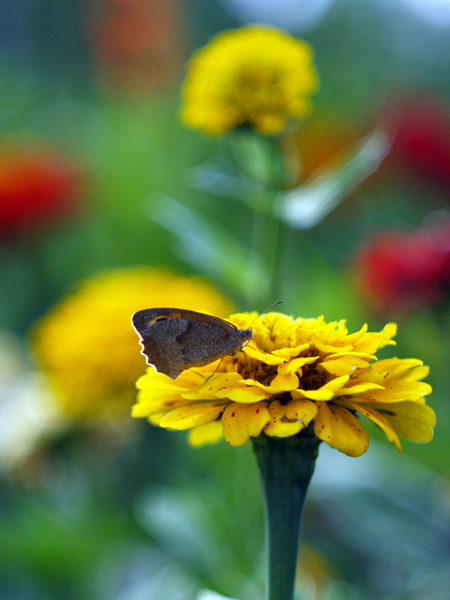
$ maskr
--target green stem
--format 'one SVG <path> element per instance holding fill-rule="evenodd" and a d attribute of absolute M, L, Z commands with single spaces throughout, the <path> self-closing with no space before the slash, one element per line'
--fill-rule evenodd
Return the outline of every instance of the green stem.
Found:
<path fill-rule="evenodd" d="M 288 284 L 291 278 L 290 265 L 290 256 L 292 247 L 293 231 L 287 227 L 285 223 L 278 221 L 278 233 L 276 241 L 277 243 L 274 252 L 274 256 L 272 268 L 273 273 L 271 291 L 273 298 L 277 300 L 281 299 L 284 303 L 287 299 L 287 292 L 289 288 Z"/>
<path fill-rule="evenodd" d="M 309 483 L 313 473 L 320 440 L 314 436 L 304 434 L 285 438 L 270 437 L 263 434 L 252 441 L 261 473 L 265 509 L 267 564 L 267 600 L 292 600 L 293 596 L 298 550 L 300 521 L 304 502 Z"/>
<path fill-rule="evenodd" d="M 265 290 L 251 288 L 247 290 L 245 301 L 254 307 L 255 303 L 259 305 L 261 310 L 265 309 L 276 300 L 281 299 L 274 296 L 275 282 L 280 275 L 276 272 L 278 239 L 278 220 L 274 212 L 274 199 L 282 185 L 282 159 L 280 151 L 278 138 L 260 135 L 250 129 L 242 129 L 233 132 L 229 139 L 229 147 L 232 158 L 240 172 L 251 182 L 251 191 L 246 203 L 251 207 L 252 215 L 252 222 L 250 230 L 249 249 L 250 256 L 255 254 L 262 259 L 267 277 L 267 286 Z"/>
<path fill-rule="evenodd" d="M 260 305 L 260 310 L 265 310 L 270 304 L 279 299 L 278 297 L 274 298 L 273 294 L 275 289 L 274 280 L 279 275 L 275 272 L 276 252 L 278 241 L 278 226 L 279 224 L 275 218 L 266 212 L 254 209 L 251 229 L 250 252 L 256 252 L 264 261 L 268 283 L 267 289 L 265 294 L 258 293 L 258 290 L 253 290 L 253 296 L 252 300 Z M 264 193 L 266 204 L 271 201 L 268 191 Z"/>

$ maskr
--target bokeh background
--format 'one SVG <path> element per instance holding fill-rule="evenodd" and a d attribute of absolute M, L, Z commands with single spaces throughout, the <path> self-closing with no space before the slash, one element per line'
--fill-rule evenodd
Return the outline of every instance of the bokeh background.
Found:
<path fill-rule="evenodd" d="M 194 599 L 202 588 L 244 600 L 262 597 L 264 586 L 263 517 L 259 482 L 250 445 L 237 449 L 222 444 L 196 449 L 188 447 L 185 434 L 164 431 L 129 417 L 134 381 L 146 366 L 128 318 L 135 309 L 186 303 L 224 317 L 234 310 L 263 310 L 257 292 L 242 294 L 233 274 L 223 278 L 238 249 L 249 243 L 249 208 L 230 199 L 226 186 L 215 188 L 199 168 L 221 152 L 222 142 L 183 127 L 178 116 L 180 87 L 188 55 L 218 31 L 248 22 L 274 23 L 313 45 L 322 87 L 314 99 L 314 109 L 297 134 L 301 182 L 378 125 L 393 133 L 391 150 L 378 169 L 314 227 L 291 234 L 288 267 L 280 276 L 283 280 L 282 312 L 308 317 L 324 314 L 327 320 L 346 318 L 351 331 L 366 323 L 375 331 L 391 320 L 399 322 L 397 355 L 420 358 L 432 368 L 429 380 L 435 390 L 429 401 L 439 418 L 433 442 L 424 446 L 406 442 L 401 455 L 372 427 L 369 453 L 357 460 L 322 447 L 305 511 L 299 565 L 299 596 L 306 600 L 445 599 L 450 585 L 450 411 L 448 406 L 450 326 L 450 1 L 431 0 L 4 0 L 0 7 L 0 597 L 9 600 L 93 600 Z M 216 258 L 192 215 L 200 215 L 237 241 Z M 74 393 L 62 403 L 45 370 L 55 362 Z M 186 253 L 186 235 L 194 247 L 204 251 Z M 155 216 L 162 204 L 165 218 Z"/>

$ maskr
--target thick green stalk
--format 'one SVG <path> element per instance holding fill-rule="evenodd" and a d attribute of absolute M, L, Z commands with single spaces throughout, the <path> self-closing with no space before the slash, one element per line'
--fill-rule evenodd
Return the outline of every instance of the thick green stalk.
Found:
<path fill-rule="evenodd" d="M 303 433 L 303 435 L 281 438 L 270 437 L 263 434 L 253 440 L 254 447 L 261 473 L 265 510 L 267 566 L 267 600 L 292 600 L 293 596 L 298 551 L 300 522 L 305 497 L 313 471 L 320 441 L 316 437 Z"/>

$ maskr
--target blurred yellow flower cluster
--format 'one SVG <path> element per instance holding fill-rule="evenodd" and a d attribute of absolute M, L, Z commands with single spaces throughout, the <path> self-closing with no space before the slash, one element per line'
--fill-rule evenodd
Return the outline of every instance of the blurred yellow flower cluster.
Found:
<path fill-rule="evenodd" d="M 366 324 L 359 332 L 349 334 L 343 321 L 326 323 L 322 317 L 315 319 L 297 319 L 277 313 L 268 313 L 260 317 L 254 327 L 254 337 L 245 348 L 245 353 L 224 357 L 218 367 L 216 362 L 204 367 L 187 369 L 175 381 L 151 368 L 138 380 L 138 403 L 132 408 L 135 417 L 148 417 L 150 421 L 163 427 L 182 430 L 191 429 L 189 440 L 194 446 L 214 442 L 224 437 L 229 444 L 238 446 L 263 433 L 269 436 L 285 437 L 296 435 L 304 430 L 349 456 L 361 456 L 369 447 L 369 437 L 356 415 L 363 415 L 382 429 L 388 439 L 401 449 L 398 435 L 417 442 L 426 442 L 432 440 L 435 418 L 433 410 L 425 405 L 424 396 L 431 392 L 431 386 L 421 381 L 429 372 L 420 360 L 392 358 L 376 361 L 375 353 L 384 346 L 394 344 L 392 338 L 396 332 L 396 324 L 388 324 L 380 333 L 368 332 Z M 248 328 L 257 316 L 257 312 L 232 315 L 229 320 L 240 328 Z"/>
<path fill-rule="evenodd" d="M 135 380 L 145 372 L 145 358 L 141 355 L 137 336 L 131 324 L 131 316 L 137 310 L 149 307 L 169 307 L 173 306 L 213 313 L 224 316 L 230 312 L 231 305 L 215 288 L 200 277 L 183 277 L 162 269 L 142 267 L 138 267 L 101 273 L 81 283 L 76 291 L 66 298 L 37 323 L 32 336 L 33 348 L 41 367 L 47 375 L 66 413 L 70 416 L 86 418 L 129 411 L 135 396 Z"/>
<path fill-rule="evenodd" d="M 181 116 L 186 125 L 197 128 L 210 135 L 220 135 L 237 126 L 246 125 L 265 135 L 277 134 L 283 131 L 289 119 L 297 119 L 305 116 L 311 109 L 310 95 L 318 90 L 318 78 L 313 62 L 313 50 L 306 42 L 294 38 L 281 30 L 267 26 L 250 25 L 236 30 L 225 31 L 215 36 L 206 46 L 195 53 L 188 64 L 188 72 L 182 89 L 183 101 Z"/>

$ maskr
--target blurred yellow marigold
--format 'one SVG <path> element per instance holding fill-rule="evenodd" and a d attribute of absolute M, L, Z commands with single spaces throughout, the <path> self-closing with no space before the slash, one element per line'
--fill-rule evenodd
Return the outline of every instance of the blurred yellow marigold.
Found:
<path fill-rule="evenodd" d="M 212 285 L 198 277 L 183 277 L 162 269 L 142 267 L 138 267 L 101 273 L 81 283 L 76 291 L 66 298 L 37 323 L 32 335 L 33 349 L 42 368 L 48 376 L 68 416 L 87 418 L 129 410 L 135 396 L 135 380 L 145 372 L 145 360 L 140 351 L 136 334 L 131 324 L 131 314 L 143 307 L 172 306 L 209 312 L 224 316 L 230 312 L 231 305 Z"/>
<path fill-rule="evenodd" d="M 376 350 L 395 343 L 392 339 L 396 332 L 395 324 L 388 324 L 380 333 L 368 332 L 366 324 L 359 332 L 349 334 L 343 321 L 326 323 L 322 317 L 315 319 L 297 319 L 277 313 L 269 313 L 261 316 L 254 328 L 254 337 L 245 348 L 246 359 L 243 353 L 223 358 L 216 374 L 217 363 L 184 371 L 174 380 L 150 367 L 138 382 L 138 401 L 132 410 L 134 417 L 147 417 L 152 423 L 168 428 L 182 430 L 191 428 L 189 440 L 195 446 L 218 441 L 223 436 L 230 445 L 238 446 L 263 433 L 270 436 L 285 437 L 299 434 L 303 430 L 350 456 L 360 456 L 368 449 L 369 437 L 356 415 L 363 415 L 380 427 L 391 441 L 401 450 L 399 435 L 416 442 L 427 442 L 432 439 L 435 414 L 426 404 L 423 397 L 431 392 L 431 386 L 421 381 L 429 372 L 420 360 L 392 358 L 376 361 Z M 259 314 L 243 313 L 231 316 L 229 320 L 240 328 L 248 328 Z"/>
<path fill-rule="evenodd" d="M 188 64 L 188 71 L 182 89 L 183 102 L 180 115 L 186 125 L 197 128 L 210 135 L 220 135 L 239 125 L 248 125 L 264 135 L 278 134 L 284 129 L 288 120 L 303 117 L 309 113 L 311 108 L 310 95 L 318 90 L 318 77 L 313 62 L 313 50 L 306 42 L 293 38 L 282 30 L 267 26 L 253 25 L 234 30 L 225 31 L 215 36 L 206 46 L 195 53 Z"/>

